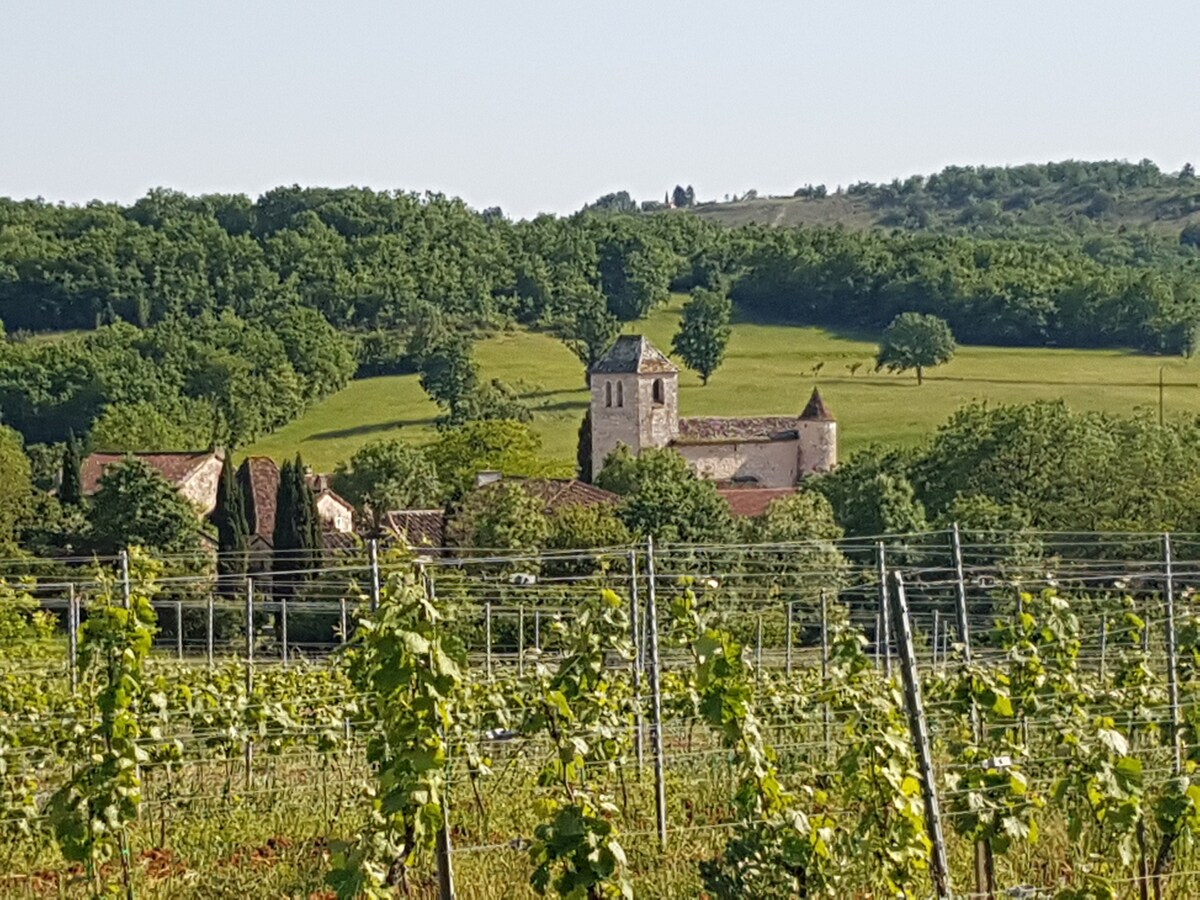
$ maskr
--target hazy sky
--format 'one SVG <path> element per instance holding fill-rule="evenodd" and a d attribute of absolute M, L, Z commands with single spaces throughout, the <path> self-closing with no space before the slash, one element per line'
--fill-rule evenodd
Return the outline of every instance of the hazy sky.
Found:
<path fill-rule="evenodd" d="M 196 192 L 260 192 L 278 184 L 347 185 L 441 191 L 518 216 L 569 211 L 608 191 L 627 189 L 639 199 L 656 199 L 676 183 L 692 183 L 703 200 L 734 192 L 787 193 L 807 182 L 835 185 L 933 171 L 949 163 L 1007 163 L 1068 158 L 1151 158 L 1169 170 L 1200 157 L 1200 26 L 1192 3 L 1052 0 L 813 2 L 502 0 L 490 2 L 187 0 L 4 0 L 0 6 L 0 195 L 80 202 L 94 197 L 130 201 L 156 185 Z"/>

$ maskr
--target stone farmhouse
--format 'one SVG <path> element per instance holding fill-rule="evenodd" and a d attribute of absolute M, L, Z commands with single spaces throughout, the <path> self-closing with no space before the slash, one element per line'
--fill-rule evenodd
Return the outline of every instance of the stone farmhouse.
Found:
<path fill-rule="evenodd" d="M 80 474 L 82 492 L 92 496 L 99 488 L 100 479 L 107 467 L 132 456 L 146 463 L 174 486 L 197 509 L 197 515 L 203 518 L 210 516 L 216 508 L 218 487 L 226 452 L 219 448 L 205 451 L 150 453 L 92 453 L 82 462 Z M 246 498 L 251 553 L 260 555 L 271 550 L 275 521 L 275 505 L 281 471 L 274 460 L 266 457 L 252 456 L 243 461 L 238 472 Z M 306 477 L 314 492 L 317 509 L 326 545 L 340 546 L 355 530 L 353 505 L 333 491 L 326 475 L 311 474 Z"/>
<path fill-rule="evenodd" d="M 273 458 L 261 456 L 249 456 L 241 463 L 238 474 L 246 501 L 246 511 L 250 534 L 250 550 L 256 557 L 263 558 L 273 547 L 276 512 L 276 499 L 280 481 L 280 468 Z M 342 536 L 353 536 L 355 511 L 352 504 L 331 489 L 328 476 L 309 474 L 306 479 L 313 490 L 324 542 L 328 548 L 336 548 L 345 543 Z"/>
<path fill-rule="evenodd" d="M 592 478 L 598 475 L 608 455 L 622 443 L 636 454 L 647 448 L 672 447 L 686 459 L 700 477 L 718 482 L 737 513 L 756 514 L 758 504 L 739 489 L 757 490 L 762 499 L 786 495 L 807 476 L 832 469 L 837 463 L 837 423 L 816 388 L 800 415 L 740 417 L 680 417 L 678 407 L 678 368 L 643 335 L 620 336 L 607 355 L 590 369 L 591 408 Z"/>
<path fill-rule="evenodd" d="M 91 453 L 82 463 L 80 470 L 80 481 L 83 494 L 88 497 L 98 491 L 100 479 L 107 468 L 130 457 L 140 460 L 156 470 L 196 507 L 199 516 L 208 517 L 216 507 L 217 491 L 225 455 L 224 451 L 219 449 L 190 452 L 147 453 Z"/>

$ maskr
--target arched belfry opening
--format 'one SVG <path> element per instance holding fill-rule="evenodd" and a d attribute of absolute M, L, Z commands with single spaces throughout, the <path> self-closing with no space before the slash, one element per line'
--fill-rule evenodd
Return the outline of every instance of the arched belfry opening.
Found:
<path fill-rule="evenodd" d="M 589 369 L 593 476 L 614 449 L 623 445 L 636 454 L 647 448 L 668 446 L 678 434 L 677 388 L 678 369 L 665 355 L 641 335 L 621 335 L 604 356 Z"/>

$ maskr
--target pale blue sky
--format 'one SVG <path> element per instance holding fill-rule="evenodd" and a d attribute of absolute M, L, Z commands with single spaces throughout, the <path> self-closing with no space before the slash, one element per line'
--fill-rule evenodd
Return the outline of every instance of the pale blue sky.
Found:
<path fill-rule="evenodd" d="M 626 2 L 543 2 L 364 2 L 5 0 L 0 4 L 0 195 L 80 202 L 94 197 L 130 201 L 154 186 L 251 194 L 290 183 L 439 190 L 519 216 L 569 211 L 605 192 L 626 188 L 640 199 L 658 198 L 675 183 L 693 184 L 700 199 L 736 192 L 787 193 L 806 182 L 836 185 L 936 170 L 946 164 L 1149 157 L 1170 170 L 1200 157 L 1200 30 L 1194 4 L 1161 0 L 889 2 Z"/>

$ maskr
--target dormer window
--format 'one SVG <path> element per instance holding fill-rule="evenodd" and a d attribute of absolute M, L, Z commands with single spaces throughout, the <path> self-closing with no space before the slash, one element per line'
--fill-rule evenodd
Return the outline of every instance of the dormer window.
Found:
<path fill-rule="evenodd" d="M 665 404 L 665 391 L 663 379 L 657 377 L 652 384 L 652 400 L 655 405 L 661 405 Z"/>
<path fill-rule="evenodd" d="M 612 381 L 605 382 L 605 406 L 610 408 L 613 404 L 613 400 Z"/>
<path fill-rule="evenodd" d="M 618 407 L 623 407 L 623 382 L 617 382 L 616 405 Z"/>

